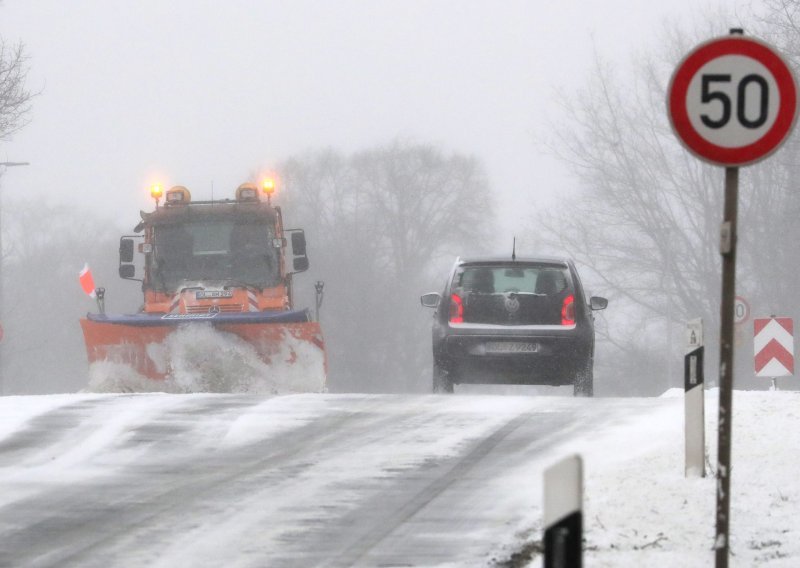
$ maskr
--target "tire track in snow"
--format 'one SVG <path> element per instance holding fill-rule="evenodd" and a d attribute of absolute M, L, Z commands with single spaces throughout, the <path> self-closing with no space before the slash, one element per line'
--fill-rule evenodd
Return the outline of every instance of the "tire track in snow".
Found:
<path fill-rule="evenodd" d="M 269 441 L 210 455 L 197 455 L 192 458 L 184 452 L 171 463 L 158 460 L 153 464 L 144 459 L 139 470 L 111 476 L 102 483 L 84 487 L 57 488 L 0 509 L 2 519 L 23 519 L 21 524 L 0 523 L 0 566 L 107 566 L 122 562 L 117 544 L 140 540 L 146 547 L 149 536 L 170 534 L 171 527 L 187 518 L 187 510 L 209 495 L 218 496 L 234 485 L 239 491 L 249 478 L 259 479 L 265 473 L 274 473 L 291 464 L 296 473 L 308 464 L 291 462 L 304 453 L 323 450 L 333 439 L 349 432 L 357 438 L 380 429 L 380 422 L 394 420 L 391 415 L 381 416 L 380 408 L 391 402 L 369 401 L 368 412 L 352 412 L 341 410 L 284 434 L 279 448 Z M 156 452 L 169 454 L 171 445 L 181 445 L 175 438 L 174 424 L 168 415 L 157 418 L 161 426 L 143 425 L 149 433 L 131 437 L 135 444 L 151 441 Z M 167 412 L 179 415 L 203 411 L 177 407 Z M 151 565 L 158 555 L 154 553 L 153 558 L 143 559 L 143 565 Z M 165 428 L 166 437 L 158 437 L 159 428 Z M 231 462 L 240 464 L 236 469 L 230 469 Z M 139 532 L 144 534 L 144 539 L 136 539 Z M 38 535 L 48 535 L 40 541 Z M 259 397 L 253 404 L 264 401 Z"/>
<path fill-rule="evenodd" d="M 534 457 L 587 423 L 594 423 L 603 412 L 574 413 L 583 402 L 534 399 L 487 401 L 479 397 L 301 395 L 306 398 L 169 395 L 181 402 L 137 422 L 101 461 L 108 467 L 101 476 L 73 486 L 53 482 L 37 494 L 0 509 L 0 565 L 105 567 L 109 565 L 142 566 L 235 566 L 393 565 L 416 554 L 422 565 L 451 554 L 459 542 L 423 550 L 424 529 L 476 490 L 477 477 L 501 477 L 502 470 Z M 258 420 L 265 412 L 280 415 L 281 428 L 268 420 Z M 443 530 L 460 529 L 459 520 L 454 519 Z"/>

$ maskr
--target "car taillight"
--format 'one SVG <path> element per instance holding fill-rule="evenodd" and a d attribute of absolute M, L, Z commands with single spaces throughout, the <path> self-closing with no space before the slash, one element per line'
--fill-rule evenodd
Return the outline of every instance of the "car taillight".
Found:
<path fill-rule="evenodd" d="M 452 294 L 451 297 L 450 304 L 449 319 L 450 323 L 463 323 L 463 306 L 461 298 L 456 294 Z"/>
<path fill-rule="evenodd" d="M 565 326 L 570 325 L 575 325 L 575 314 L 574 295 L 569 295 L 563 299 L 561 314 L 561 324 Z"/>

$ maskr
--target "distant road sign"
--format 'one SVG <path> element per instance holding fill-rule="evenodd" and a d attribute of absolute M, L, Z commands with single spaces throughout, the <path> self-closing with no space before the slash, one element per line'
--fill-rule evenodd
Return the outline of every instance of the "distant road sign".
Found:
<path fill-rule="evenodd" d="M 756 376 L 763 377 L 779 377 L 792 376 L 794 372 L 794 355 L 793 322 L 792 318 L 783 318 L 772 317 L 754 319 L 754 338 L 755 368 Z"/>
<path fill-rule="evenodd" d="M 761 160 L 776 150 L 787 138 L 796 120 L 798 105 L 798 87 L 790 67 L 772 47 L 761 41 L 739 35 L 732 35 L 711 40 L 698 46 L 683 59 L 674 72 L 668 90 L 668 112 L 673 129 L 679 139 L 687 149 L 701 159 L 721 166 L 740 166 Z"/>
<path fill-rule="evenodd" d="M 750 307 L 748 303 L 744 298 L 740 296 L 736 296 L 734 302 L 734 324 L 740 324 L 744 323 L 750 318 Z"/>

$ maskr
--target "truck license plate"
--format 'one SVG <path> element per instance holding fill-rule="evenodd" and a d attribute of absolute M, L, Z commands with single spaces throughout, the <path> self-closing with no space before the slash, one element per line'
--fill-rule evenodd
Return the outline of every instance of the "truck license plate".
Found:
<path fill-rule="evenodd" d="M 538 351 L 538 344 L 526 342 L 486 342 L 485 347 L 487 353 L 532 353 Z"/>
<path fill-rule="evenodd" d="M 229 290 L 213 290 L 211 291 L 200 291 L 196 292 L 196 299 L 206 299 L 229 298 L 233 298 L 233 291 Z"/>

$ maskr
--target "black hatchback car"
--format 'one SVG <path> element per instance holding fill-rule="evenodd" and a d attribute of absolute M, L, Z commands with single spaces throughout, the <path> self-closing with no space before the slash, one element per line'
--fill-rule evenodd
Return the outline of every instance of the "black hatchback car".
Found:
<path fill-rule="evenodd" d="M 435 308 L 433 331 L 433 391 L 451 393 L 454 384 L 479 383 L 535 385 L 574 385 L 574 395 L 593 396 L 594 319 L 593 310 L 606 309 L 607 299 L 599 297 L 586 298 L 574 263 L 570 259 L 547 258 L 496 258 L 457 259 L 443 293 L 429 293 L 420 297 L 423 306 Z"/>

